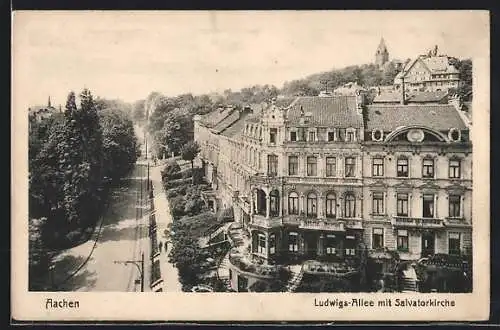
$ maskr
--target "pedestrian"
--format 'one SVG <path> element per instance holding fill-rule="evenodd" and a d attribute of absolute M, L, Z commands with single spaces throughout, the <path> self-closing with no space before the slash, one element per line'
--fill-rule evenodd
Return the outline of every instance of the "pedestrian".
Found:
<path fill-rule="evenodd" d="M 159 243 L 159 248 L 160 254 L 162 252 L 162 248 L 163 244 L 161 240 Z"/>
<path fill-rule="evenodd" d="M 168 243 L 166 240 L 164 246 L 165 244 L 165 253 L 168 253 L 168 249 L 167 251 L 168 247 Z"/>

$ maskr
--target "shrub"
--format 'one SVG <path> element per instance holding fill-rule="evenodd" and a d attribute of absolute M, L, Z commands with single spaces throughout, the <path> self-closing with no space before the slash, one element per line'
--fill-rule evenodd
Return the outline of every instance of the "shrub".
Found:
<path fill-rule="evenodd" d="M 184 179 L 180 178 L 182 179 L 173 179 L 165 181 L 165 187 L 168 189 L 181 186 L 186 186 L 191 184 L 191 179 Z"/>
<path fill-rule="evenodd" d="M 181 170 L 180 166 L 174 161 L 168 161 L 165 166 L 161 173 L 163 181 L 165 181 L 171 178 L 175 175 L 179 173 Z"/>
<path fill-rule="evenodd" d="M 175 217 L 184 215 L 184 211 L 186 202 L 184 198 L 184 196 L 177 196 L 171 199 L 170 200 L 170 208 L 173 216 Z"/>

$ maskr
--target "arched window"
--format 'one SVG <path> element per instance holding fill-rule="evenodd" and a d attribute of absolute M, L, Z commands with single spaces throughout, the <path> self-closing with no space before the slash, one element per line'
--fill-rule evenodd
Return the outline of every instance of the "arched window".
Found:
<path fill-rule="evenodd" d="M 326 211 L 325 213 L 327 218 L 335 218 L 336 216 L 336 195 L 333 193 L 328 193 L 326 197 Z"/>
<path fill-rule="evenodd" d="M 292 192 L 289 194 L 288 201 L 288 213 L 291 214 L 299 214 L 299 204 L 298 206 L 299 201 L 299 197 L 297 193 L 296 192 Z"/>
<path fill-rule="evenodd" d="M 279 215 L 280 203 L 280 196 L 278 191 L 277 190 L 273 190 L 270 194 L 270 215 L 273 216 L 277 216 Z"/>
<path fill-rule="evenodd" d="M 344 206 L 344 216 L 349 218 L 351 217 L 355 217 L 355 198 L 353 194 L 351 193 L 349 193 L 345 195 Z"/>
<path fill-rule="evenodd" d="M 314 193 L 312 192 L 307 195 L 307 216 L 317 216 L 317 195 Z"/>

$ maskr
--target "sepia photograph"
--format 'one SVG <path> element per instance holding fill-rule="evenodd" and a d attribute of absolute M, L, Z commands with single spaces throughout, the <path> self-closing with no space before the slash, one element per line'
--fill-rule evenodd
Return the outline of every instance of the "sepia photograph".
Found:
<path fill-rule="evenodd" d="M 118 12 L 22 11 L 13 13 L 13 120 L 13 276 L 12 289 L 13 311 L 38 319 L 104 315 L 112 315 L 121 304 L 129 306 L 118 318 L 149 314 L 150 319 L 206 319 L 218 305 L 228 309 L 210 315 L 229 319 L 342 318 L 391 319 L 386 313 L 397 311 L 392 320 L 430 317 L 437 319 L 488 317 L 489 289 L 489 15 L 483 11 L 173 11 Z M 235 306 L 257 306 L 253 315 Z M 161 313 L 161 301 L 169 301 L 169 311 Z M 24 305 L 30 295 L 37 301 Z M 184 306 L 194 304 L 189 314 Z"/>

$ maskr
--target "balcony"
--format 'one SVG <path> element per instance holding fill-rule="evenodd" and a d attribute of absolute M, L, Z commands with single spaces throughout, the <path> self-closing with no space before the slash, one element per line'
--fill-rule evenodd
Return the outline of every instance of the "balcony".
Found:
<path fill-rule="evenodd" d="M 344 222 L 346 228 L 351 229 L 363 229 L 363 224 L 361 219 L 345 218 L 340 219 Z"/>
<path fill-rule="evenodd" d="M 275 217 L 271 217 L 267 219 L 265 216 L 254 214 L 252 217 L 251 225 L 263 228 L 271 228 L 280 227 L 283 223 L 281 218 Z"/>
<path fill-rule="evenodd" d="M 471 227 L 471 223 L 470 223 L 464 218 L 451 217 L 447 217 L 444 221 L 445 226 L 456 227 Z"/>
<path fill-rule="evenodd" d="M 276 176 L 260 175 L 255 175 L 250 177 L 250 183 L 254 185 L 280 185 L 284 184 L 284 180 L 283 177 Z"/>
<path fill-rule="evenodd" d="M 332 220 L 308 219 L 302 219 L 300 222 L 299 227 L 300 229 L 313 230 L 331 231 L 338 232 L 343 232 L 345 231 L 345 227 L 343 222 L 336 221 Z"/>
<path fill-rule="evenodd" d="M 401 216 L 393 216 L 392 221 L 392 225 L 398 227 L 424 228 L 429 229 L 436 229 L 443 228 L 444 224 L 443 219 L 435 218 L 417 218 Z"/>

